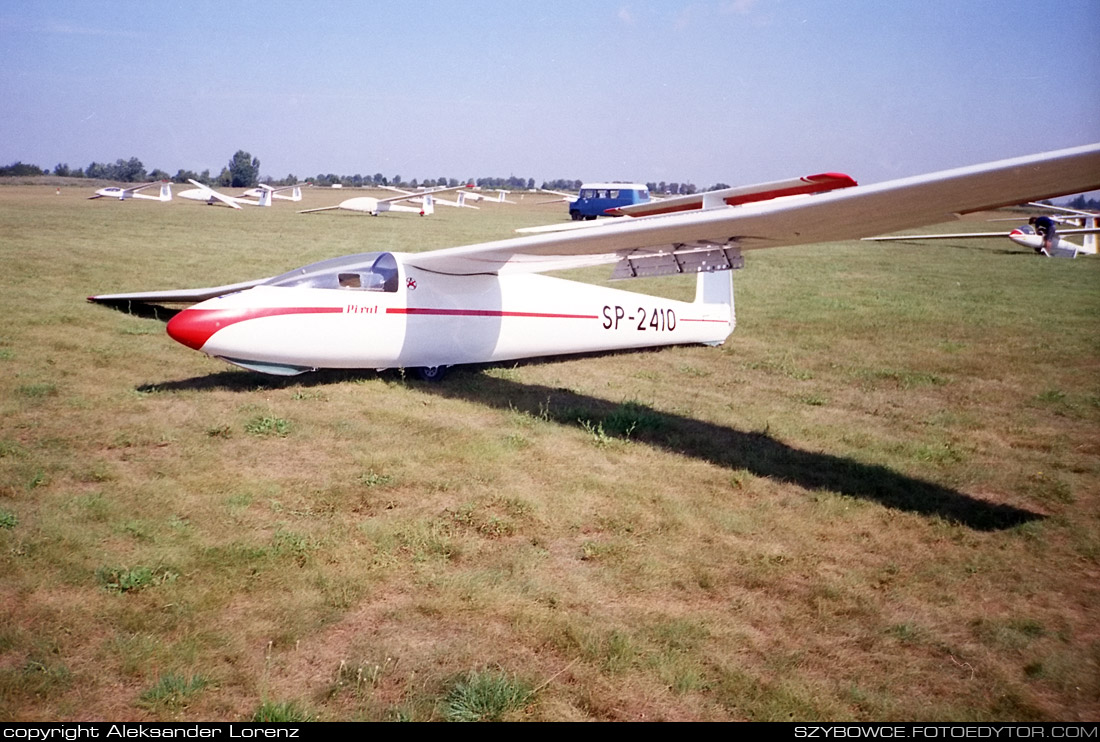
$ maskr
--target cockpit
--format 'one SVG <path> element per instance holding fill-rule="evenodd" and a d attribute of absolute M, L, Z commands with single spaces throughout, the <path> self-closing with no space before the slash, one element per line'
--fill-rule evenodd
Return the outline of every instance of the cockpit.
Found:
<path fill-rule="evenodd" d="M 318 262 L 299 268 L 266 281 L 263 285 L 286 287 L 326 288 L 395 293 L 399 287 L 399 268 L 394 254 L 374 252 L 336 258 Z"/>

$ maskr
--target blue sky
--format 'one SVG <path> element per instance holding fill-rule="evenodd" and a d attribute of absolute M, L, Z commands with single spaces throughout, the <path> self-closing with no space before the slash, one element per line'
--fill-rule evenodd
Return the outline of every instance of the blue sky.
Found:
<path fill-rule="evenodd" d="M 372 173 L 421 179 L 516 175 L 541 181 L 560 178 L 744 184 L 823 171 L 845 171 L 864 183 L 1100 141 L 1100 0 L 716 0 L 712 2 L 575 1 L 379 2 L 9 2 L 0 2 L 0 165 L 19 160 L 50 168 L 62 161 L 74 167 L 136 156 L 149 168 L 219 171 L 239 148 L 259 158 L 263 176 Z"/>

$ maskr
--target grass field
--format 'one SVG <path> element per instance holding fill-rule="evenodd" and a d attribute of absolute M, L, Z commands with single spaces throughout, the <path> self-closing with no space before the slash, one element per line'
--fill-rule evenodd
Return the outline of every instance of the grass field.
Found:
<path fill-rule="evenodd" d="M 750 252 L 735 280 L 739 327 L 723 348 L 689 347 L 458 370 L 437 386 L 415 382 L 398 372 L 322 372 L 284 381 L 237 370 L 170 341 L 161 322 L 85 303 L 87 294 L 213 285 L 273 274 L 322 258 L 369 250 L 422 250 L 506 237 L 513 228 L 565 219 L 563 205 L 487 205 L 477 212 L 438 208 L 435 217 L 296 214 L 296 203 L 238 212 L 190 203 L 88 201 L 83 187 L 0 186 L 0 720 L 482 719 L 591 720 L 1094 720 L 1100 716 L 1100 259 L 1042 260 L 1005 242 L 851 243 Z M 616 286 L 690 299 L 694 281 L 678 277 Z M 302 208 L 336 203 L 349 193 L 308 192 Z M 601 282 L 609 268 L 579 274 Z"/>

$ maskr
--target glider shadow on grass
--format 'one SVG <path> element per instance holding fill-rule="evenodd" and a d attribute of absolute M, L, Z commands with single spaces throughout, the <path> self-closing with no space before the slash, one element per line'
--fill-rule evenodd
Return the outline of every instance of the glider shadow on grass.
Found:
<path fill-rule="evenodd" d="M 417 383 L 418 390 L 449 399 L 461 399 L 497 409 L 519 412 L 564 425 L 582 428 L 612 438 L 629 439 L 678 455 L 688 456 L 734 470 L 746 470 L 755 475 L 794 484 L 809 490 L 824 490 L 878 503 L 888 508 L 945 519 L 979 531 L 1003 530 L 1046 517 L 1040 514 L 1012 506 L 988 502 L 947 487 L 898 473 L 889 468 L 831 454 L 802 450 L 779 441 L 765 432 L 745 431 L 658 410 L 637 402 L 617 403 L 567 390 L 500 379 L 473 369 L 456 370 L 444 383 Z M 226 371 L 202 377 L 142 387 L 140 391 L 207 390 L 218 389 L 247 392 L 271 388 L 323 385 L 364 378 L 377 378 L 375 371 L 322 371 L 286 380 L 239 371 Z M 400 380 L 399 372 L 385 372 Z"/>

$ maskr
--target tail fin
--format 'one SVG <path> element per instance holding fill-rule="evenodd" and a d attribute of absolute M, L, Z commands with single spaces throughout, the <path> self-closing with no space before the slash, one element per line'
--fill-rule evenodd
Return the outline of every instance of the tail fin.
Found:
<path fill-rule="evenodd" d="M 259 206 L 268 207 L 272 206 L 272 199 L 273 191 L 270 189 L 264 189 L 259 199 L 258 204 Z"/>
<path fill-rule="evenodd" d="M 161 183 L 159 199 L 161 202 L 172 201 L 172 193 L 169 181 L 165 181 Z"/>
<path fill-rule="evenodd" d="M 697 285 L 695 299 L 695 304 L 710 305 L 715 310 L 712 317 L 710 312 L 704 312 L 708 320 L 715 320 L 720 321 L 728 319 L 728 326 L 721 338 L 706 344 L 721 345 L 736 326 L 736 320 L 732 270 L 719 270 L 717 271 L 702 271 L 697 274 Z M 728 305 L 728 317 L 724 312 Z"/>
<path fill-rule="evenodd" d="M 695 303 L 716 304 L 729 304 L 732 308 L 734 303 L 733 294 L 732 270 L 718 270 L 714 271 L 702 271 L 697 274 L 697 285 L 695 299 Z"/>
<path fill-rule="evenodd" d="M 420 214 L 422 216 L 430 215 L 434 213 L 434 200 L 431 194 L 424 194 L 423 199 L 422 208 Z"/>
<path fill-rule="evenodd" d="M 1082 248 L 1081 252 L 1092 254 L 1097 254 L 1098 249 L 1096 233 L 1088 233 L 1083 236 Z M 1084 227 L 1096 229 L 1098 219 L 1094 216 L 1089 216 L 1084 221 Z"/>

